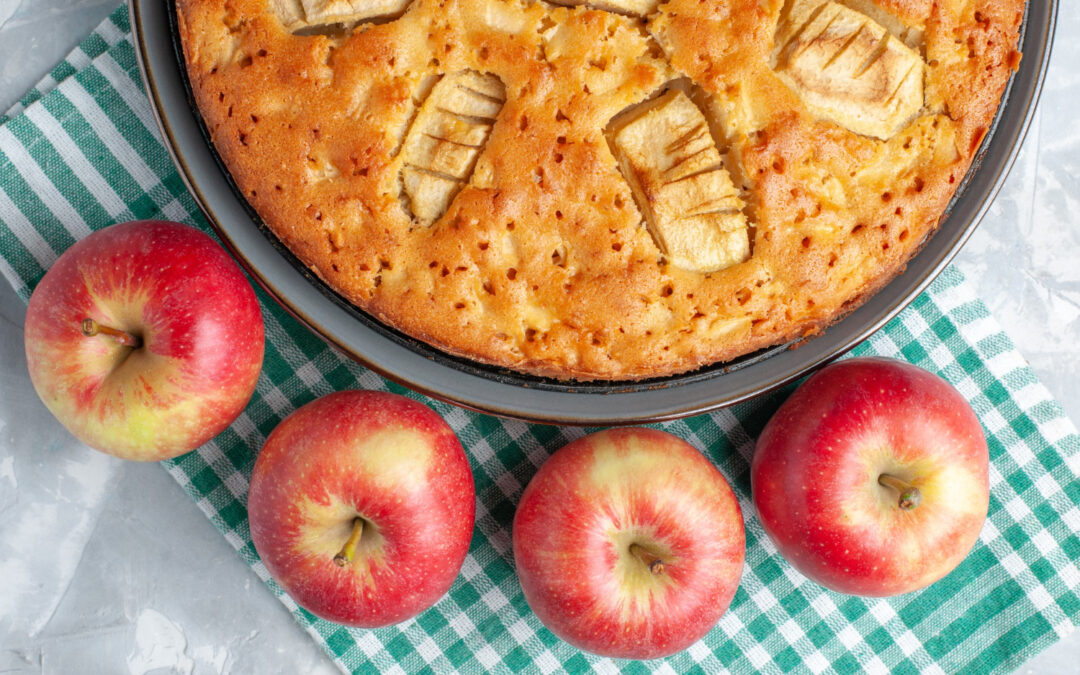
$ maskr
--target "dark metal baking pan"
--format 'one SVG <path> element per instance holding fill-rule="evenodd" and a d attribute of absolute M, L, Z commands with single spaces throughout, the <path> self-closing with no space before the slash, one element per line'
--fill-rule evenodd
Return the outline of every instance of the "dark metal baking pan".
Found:
<path fill-rule="evenodd" d="M 781 345 L 691 373 L 636 382 L 563 382 L 492 367 L 444 353 L 382 324 L 349 303 L 318 278 L 276 239 L 235 187 L 212 145 L 192 97 L 181 55 L 173 0 L 129 0 L 136 49 L 152 108 L 180 174 L 223 242 L 261 285 L 288 311 L 346 354 L 388 378 L 433 397 L 481 411 L 538 422 L 589 425 L 628 424 L 677 418 L 724 407 L 783 386 L 851 349 L 899 313 L 936 278 L 967 240 L 1000 188 L 1018 152 L 1034 112 L 1050 55 L 1058 1 L 1029 0 L 1021 40 L 1022 60 L 1007 89 L 1004 101 L 973 165 L 944 216 L 939 229 L 901 275 L 847 317 L 795 350 Z"/>

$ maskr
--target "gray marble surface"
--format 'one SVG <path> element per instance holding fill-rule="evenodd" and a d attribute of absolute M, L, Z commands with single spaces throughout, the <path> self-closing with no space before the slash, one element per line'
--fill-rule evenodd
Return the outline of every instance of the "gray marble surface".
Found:
<path fill-rule="evenodd" d="M 22 347 L 23 303 L 0 281 L 0 673 L 335 673 L 332 664 L 160 466 L 125 463 L 90 451 L 67 434 L 38 401 L 29 382 Z M 1080 202 L 1080 41 L 1080 3 L 1063 0 L 1053 61 L 1040 108 L 1018 161 L 1002 191 L 957 262 L 1036 371 L 1074 420 L 1080 420 Z M 116 0 L 0 0 L 0 111 L 16 100 L 116 6 Z M 1022 673 L 1080 673 L 1080 634 L 1079 630 L 1019 668 Z"/>

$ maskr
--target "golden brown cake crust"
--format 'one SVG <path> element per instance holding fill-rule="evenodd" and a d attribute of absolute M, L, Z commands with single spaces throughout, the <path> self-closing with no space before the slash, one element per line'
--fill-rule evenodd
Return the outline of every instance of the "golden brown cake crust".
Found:
<path fill-rule="evenodd" d="M 298 0 L 177 0 L 180 30 L 193 91 L 216 146 L 241 191 L 275 234 L 325 281 L 362 309 L 411 336 L 479 361 L 556 378 L 638 379 L 679 373 L 819 332 L 894 277 L 934 230 L 990 125 L 1012 70 L 1024 0 L 669 0 L 642 18 L 602 10 L 514 0 L 412 0 L 399 18 L 296 35 L 285 25 Z M 700 109 L 723 164 L 702 170 L 726 172 L 740 192 L 702 224 L 749 237 L 749 258 L 738 245 L 707 263 L 722 270 L 703 272 L 674 265 L 644 222 L 657 194 L 631 191 L 611 120 L 675 86 Z M 448 110 L 451 90 L 472 97 L 469 110 Z M 430 137 L 442 154 L 428 161 L 424 144 Z"/>

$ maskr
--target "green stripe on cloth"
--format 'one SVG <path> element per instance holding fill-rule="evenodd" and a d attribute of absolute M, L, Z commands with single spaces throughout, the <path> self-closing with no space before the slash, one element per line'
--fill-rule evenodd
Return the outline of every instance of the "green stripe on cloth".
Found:
<path fill-rule="evenodd" d="M 515 504 L 525 484 L 553 450 L 588 432 L 496 419 L 409 394 L 435 408 L 455 429 L 469 454 L 477 486 L 477 522 L 470 553 L 453 588 L 434 608 L 397 627 L 370 631 L 349 629 L 314 618 L 281 592 L 257 558 L 250 537 L 245 506 L 248 480 L 258 449 L 282 416 L 318 396 L 349 387 L 405 391 L 336 353 L 258 290 L 267 326 L 266 358 L 257 391 L 244 413 L 212 443 L 163 465 L 245 560 L 343 670 L 506 672 L 718 672 L 1008 672 L 1080 623 L 1080 485 L 1076 480 L 1080 443 L 1076 431 L 957 270 L 950 268 L 898 318 L 854 350 L 856 354 L 900 357 L 944 376 L 972 403 L 988 433 L 992 461 L 990 513 L 979 543 L 958 570 L 927 590 L 888 600 L 840 596 L 807 581 L 781 558 L 763 531 L 750 502 L 749 465 L 754 439 L 786 391 L 714 413 L 659 425 L 701 447 L 729 478 L 739 497 L 747 523 L 747 565 L 731 608 L 708 637 L 667 661 L 636 663 L 611 661 L 577 652 L 542 627 L 525 602 L 513 570 L 510 530 Z M 164 217 L 209 229 L 178 177 L 158 136 L 141 86 L 123 7 L 23 100 L 0 130 L 0 272 L 25 300 L 50 264 L 73 241 L 120 219 Z"/>

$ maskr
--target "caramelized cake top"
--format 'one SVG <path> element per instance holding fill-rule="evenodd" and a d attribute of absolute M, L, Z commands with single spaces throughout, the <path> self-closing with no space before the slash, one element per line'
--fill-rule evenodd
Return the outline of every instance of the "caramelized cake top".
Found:
<path fill-rule="evenodd" d="M 609 0 L 561 5 L 521 0 L 177 0 L 185 58 L 198 105 L 235 183 L 273 232 L 329 285 L 384 323 L 451 353 L 530 373 L 567 379 L 638 379 L 684 372 L 772 345 L 813 335 L 858 305 L 895 276 L 932 233 L 992 122 L 1010 73 L 1016 66 L 1023 0 Z"/>

